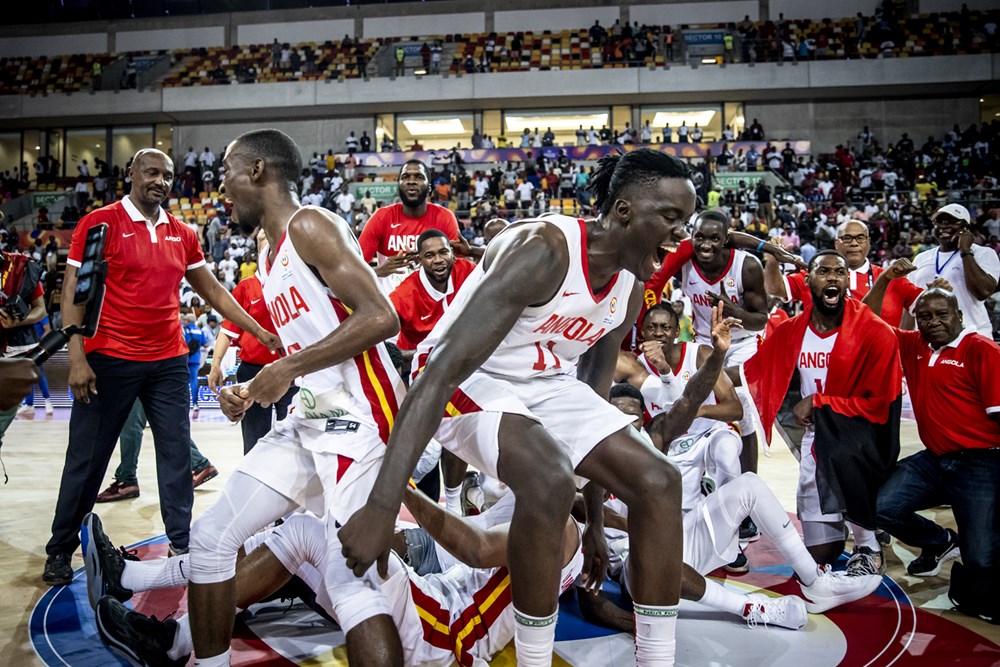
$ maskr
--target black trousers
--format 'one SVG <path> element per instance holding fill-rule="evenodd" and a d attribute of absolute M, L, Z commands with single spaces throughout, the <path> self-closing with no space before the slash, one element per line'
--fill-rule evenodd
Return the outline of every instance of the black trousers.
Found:
<path fill-rule="evenodd" d="M 121 430 L 136 399 L 141 401 L 153 431 L 161 514 L 171 545 L 182 550 L 188 546 L 193 500 L 191 471 L 188 372 L 186 355 L 153 362 L 134 361 L 93 353 L 86 357 L 96 376 L 96 394 L 91 394 L 89 404 L 74 399 L 69 428 L 69 440 L 52 527 L 52 535 L 46 546 L 46 554 L 71 553 L 80 545 L 79 533 L 83 517 L 92 510 Z"/>
<path fill-rule="evenodd" d="M 298 387 L 292 387 L 275 405 L 263 409 L 260 404 L 255 403 L 245 412 L 241 425 L 245 455 L 252 449 L 259 439 L 268 433 L 272 427 L 272 412 L 276 413 L 277 422 L 283 420 L 287 415 L 292 399 L 298 391 Z M 236 376 L 238 382 L 242 383 L 250 381 L 259 373 L 263 366 L 249 363 L 242 361 L 237 369 Z"/>

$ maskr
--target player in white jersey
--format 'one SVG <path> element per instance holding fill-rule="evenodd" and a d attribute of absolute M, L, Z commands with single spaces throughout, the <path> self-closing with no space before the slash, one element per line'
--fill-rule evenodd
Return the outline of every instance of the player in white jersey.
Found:
<path fill-rule="evenodd" d="M 435 546 L 449 550 L 456 562 L 443 571 L 419 575 L 415 569 L 416 547 L 402 531 L 395 534 L 386 577 L 379 576 L 373 566 L 363 580 L 383 594 L 401 638 L 404 664 L 426 666 L 483 665 L 513 639 L 514 619 L 506 561 L 509 513 L 502 508 L 471 519 L 458 518 L 418 492 L 408 491 L 403 501 Z M 87 552 L 87 580 L 100 634 L 112 648 L 139 664 L 184 665 L 192 648 L 190 619 L 186 615 L 164 623 L 127 610 L 121 604 L 137 592 L 186 585 L 184 557 L 137 562 L 125 560 L 103 532 L 99 519 L 93 514 L 87 516 L 83 530 Z M 252 536 L 243 546 L 247 556 L 237 565 L 238 604 L 241 609 L 274 593 L 294 575 L 316 594 L 318 608 L 335 617 L 343 590 L 326 587 L 322 578 L 330 560 L 344 563 L 339 549 L 330 550 L 324 522 L 311 514 L 293 514 L 279 527 Z M 580 524 L 569 518 L 562 532 L 565 542 L 561 551 L 560 592 L 567 590 L 579 577 L 583 563 Z M 342 620 L 337 619 L 343 631 L 351 631 Z"/>
<path fill-rule="evenodd" d="M 720 302 L 726 306 L 726 315 L 740 320 L 744 329 L 734 341 L 727 362 L 728 367 L 739 366 L 754 354 L 767 322 L 768 314 L 763 269 L 759 261 L 744 251 L 727 249 L 728 231 L 728 216 L 716 210 L 702 212 L 696 221 L 692 239 L 695 253 L 690 262 L 683 267 L 681 288 L 684 294 L 691 299 L 693 311 L 692 319 L 697 343 L 708 344 L 708 308 Z M 743 442 L 741 457 L 741 470 L 756 472 L 758 454 L 757 427 L 750 404 L 749 394 L 739 389 L 738 395 L 744 408 L 744 415 L 738 424 Z M 748 521 L 744 528 L 744 536 L 751 537 L 757 534 L 752 522 Z"/>
<path fill-rule="evenodd" d="M 700 500 L 703 476 L 707 472 L 718 487 L 741 475 L 739 456 L 742 445 L 739 435 L 726 423 L 742 418 L 743 410 L 732 383 L 727 375 L 720 374 L 713 391 L 705 400 L 692 424 L 667 445 L 665 452 L 682 473 L 682 508 L 687 512 Z M 659 304 L 646 311 L 640 326 L 643 336 L 643 352 L 637 359 L 627 352 L 620 352 L 615 380 L 627 382 L 641 391 L 643 395 L 647 421 L 666 411 L 711 353 L 711 346 L 675 342 L 679 327 L 677 316 L 669 305 Z"/>
<path fill-rule="evenodd" d="M 250 383 L 225 387 L 218 397 L 225 416 L 236 422 L 254 401 L 266 407 L 284 395 L 293 381 L 302 385 L 292 414 L 277 424 L 240 463 L 219 500 L 192 526 L 190 607 L 195 651 L 199 665 L 228 665 L 235 594 L 235 562 L 238 550 L 253 533 L 301 504 L 324 518 L 332 526 L 346 521 L 364 502 L 380 466 L 403 386 L 381 341 L 398 331 L 398 321 L 391 304 L 381 291 L 346 222 L 322 208 L 300 206 L 292 184 L 301 170 L 301 154 L 291 138 L 277 130 L 258 130 L 242 135 L 228 147 L 224 161 L 226 172 L 220 191 L 233 203 L 234 215 L 244 232 L 262 227 L 270 249 L 263 261 L 264 297 L 287 356 L 264 367 Z M 354 628 L 347 638 L 350 659 L 363 664 L 400 664 L 399 640 L 383 597 L 356 579 L 342 563 L 329 563 L 323 579 L 327 588 L 351 588 L 350 607 L 338 610 L 338 616 L 351 617 Z"/>
<path fill-rule="evenodd" d="M 603 158 L 590 181 L 600 215 L 588 223 L 559 216 L 513 224 L 490 243 L 478 274 L 470 277 L 428 339 L 426 365 L 413 384 L 389 443 L 391 449 L 368 502 L 339 532 L 349 563 L 361 575 L 388 547 L 395 513 L 406 479 L 432 435 L 472 464 L 510 486 L 516 498 L 509 543 L 513 601 L 518 621 L 515 636 L 519 665 L 550 664 L 554 639 L 562 526 L 574 500 L 574 472 L 592 482 L 584 489 L 589 511 L 584 544 L 590 557 L 584 571 L 589 586 L 598 587 L 605 573 L 606 547 L 603 538 L 603 487 L 628 503 L 633 517 L 633 566 L 636 570 L 637 663 L 672 665 L 681 558 L 679 475 L 664 455 L 643 444 L 628 428 L 629 418 L 605 403 L 620 343 L 637 315 L 642 295 L 641 283 L 654 274 L 695 206 L 688 166 L 675 158 L 646 148 Z"/>

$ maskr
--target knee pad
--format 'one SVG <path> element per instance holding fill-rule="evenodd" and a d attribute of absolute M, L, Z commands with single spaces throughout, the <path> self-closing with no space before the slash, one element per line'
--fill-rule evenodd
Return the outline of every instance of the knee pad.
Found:
<path fill-rule="evenodd" d="M 265 544 L 288 571 L 294 575 L 298 572 L 304 562 L 321 571 L 324 566 L 327 547 L 326 533 L 323 520 L 310 514 L 296 513 L 290 516 L 269 535 Z"/>
<path fill-rule="evenodd" d="M 237 552 L 246 541 L 268 523 L 279 517 L 294 505 L 291 501 L 252 477 L 238 471 L 228 480 L 219 500 L 192 525 L 190 543 L 190 582 L 196 584 L 214 584 L 232 579 L 235 575 Z"/>

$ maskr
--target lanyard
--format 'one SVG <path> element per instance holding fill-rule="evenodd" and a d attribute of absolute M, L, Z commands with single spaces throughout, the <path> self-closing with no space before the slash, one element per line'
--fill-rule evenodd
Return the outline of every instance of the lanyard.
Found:
<path fill-rule="evenodd" d="M 940 247 L 936 251 L 935 260 L 936 276 L 940 276 L 944 270 L 959 252 L 958 250 L 952 252 L 951 256 L 945 261 L 944 265 L 939 265 L 940 251 Z"/>

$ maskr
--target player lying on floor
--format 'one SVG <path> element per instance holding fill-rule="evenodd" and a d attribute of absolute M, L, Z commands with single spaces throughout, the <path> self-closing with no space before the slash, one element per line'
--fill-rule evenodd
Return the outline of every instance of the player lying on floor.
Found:
<path fill-rule="evenodd" d="M 380 576 L 374 564 L 363 579 L 383 593 L 402 640 L 404 664 L 434 666 L 483 664 L 514 639 L 514 616 L 506 568 L 508 522 L 488 529 L 446 511 L 417 491 L 408 490 L 403 501 L 415 519 L 459 561 L 444 573 L 418 575 L 408 563 L 422 555 L 412 553 L 405 534 L 396 532 L 385 576 Z M 162 621 L 131 611 L 121 603 L 139 591 L 186 585 L 186 556 L 147 562 L 126 560 L 103 532 L 99 518 L 91 513 L 83 525 L 88 548 L 85 558 L 89 593 L 96 612 L 98 631 L 105 642 L 136 665 L 185 665 L 193 647 L 188 616 Z M 237 563 L 237 606 L 242 609 L 270 595 L 295 575 L 317 593 L 317 604 L 337 619 L 345 634 L 349 629 L 334 611 L 344 606 L 343 601 L 330 599 L 321 575 L 329 559 L 344 560 L 340 548 L 328 552 L 324 521 L 310 514 L 295 514 L 279 527 L 253 536 L 244 546 L 246 556 Z M 583 562 L 580 539 L 582 526 L 569 518 L 565 526 L 561 579 L 563 592 L 580 576 Z"/>

